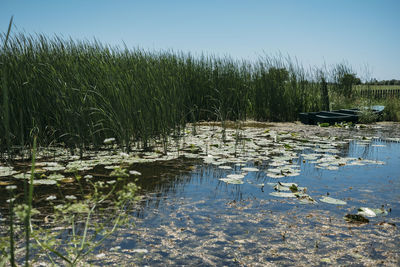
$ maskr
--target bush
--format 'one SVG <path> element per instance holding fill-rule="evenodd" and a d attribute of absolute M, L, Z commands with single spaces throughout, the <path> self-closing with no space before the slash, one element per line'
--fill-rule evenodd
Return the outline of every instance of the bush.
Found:
<path fill-rule="evenodd" d="M 384 120 L 389 121 L 400 121 L 400 99 L 394 98 L 390 98 L 392 99 L 389 99 L 385 106 L 385 107 L 383 115 Z"/>

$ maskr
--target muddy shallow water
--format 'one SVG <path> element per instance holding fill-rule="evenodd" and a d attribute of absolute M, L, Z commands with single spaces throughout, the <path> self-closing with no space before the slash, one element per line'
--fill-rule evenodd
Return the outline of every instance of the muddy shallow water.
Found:
<path fill-rule="evenodd" d="M 165 265 L 240 266 L 311 265 L 398 266 L 400 262 L 400 179 L 399 164 L 400 160 L 399 125 L 383 123 L 362 128 L 323 128 L 298 124 L 254 124 L 232 125 L 224 131 L 217 125 L 198 125 L 195 134 L 189 132 L 178 144 L 171 146 L 171 153 L 158 162 L 155 153 L 144 155 L 152 162 L 140 162 L 130 161 L 123 166 L 140 172 L 138 183 L 142 188 L 140 193 L 143 197 L 132 212 L 132 224 L 123 227 L 98 250 L 89 262 L 96 265 L 112 264 L 119 265 Z M 343 218 L 347 214 L 357 214 L 359 208 L 377 209 L 385 213 L 368 217 L 369 223 L 349 223 Z M 93 167 L 82 174 L 94 174 L 106 171 L 101 167 Z M 325 196 L 344 202 L 339 205 L 321 201 Z M 296 184 L 295 194 L 285 187 L 285 183 Z M 44 190 L 42 200 L 51 193 Z M 59 165 L 67 166 L 68 160 Z M 14 181 L 7 176 L 6 181 Z"/>

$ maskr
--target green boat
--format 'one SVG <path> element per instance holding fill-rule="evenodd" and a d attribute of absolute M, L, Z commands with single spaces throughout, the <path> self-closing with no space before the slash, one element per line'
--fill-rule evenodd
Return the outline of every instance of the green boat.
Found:
<path fill-rule="evenodd" d="M 304 113 L 299 113 L 299 118 L 302 123 L 307 124 L 314 124 L 327 123 L 332 124 L 344 122 L 348 122 L 357 123 L 362 109 L 353 108 L 351 109 L 344 109 L 329 111 L 312 112 Z M 370 107 L 364 107 L 363 109 L 368 109 L 379 116 L 383 113 L 384 106 L 372 106 Z"/>

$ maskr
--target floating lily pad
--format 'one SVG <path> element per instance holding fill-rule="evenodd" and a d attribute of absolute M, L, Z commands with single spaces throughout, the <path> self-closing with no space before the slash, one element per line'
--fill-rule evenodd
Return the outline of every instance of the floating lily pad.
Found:
<path fill-rule="evenodd" d="M 226 178 L 233 179 L 242 179 L 246 176 L 243 174 L 230 174 L 226 176 L 228 177 Z"/>
<path fill-rule="evenodd" d="M 20 173 L 12 176 L 15 178 L 18 179 L 29 179 L 30 177 L 30 173 Z"/>
<path fill-rule="evenodd" d="M 265 174 L 269 177 L 274 178 L 276 179 L 285 177 L 286 176 L 279 173 L 272 172 L 268 172 Z"/>
<path fill-rule="evenodd" d="M 44 167 L 42 168 L 48 171 L 62 171 L 66 169 L 64 166 L 46 166 L 48 167 Z"/>
<path fill-rule="evenodd" d="M 348 215 L 344 215 L 346 216 L 344 217 L 347 222 L 352 223 L 357 223 L 361 224 L 365 223 L 369 223 L 369 220 L 363 216 L 358 214 L 346 214 Z"/>
<path fill-rule="evenodd" d="M 361 215 L 367 217 L 376 217 L 378 215 L 386 216 L 388 213 L 385 209 L 381 208 L 382 209 L 377 209 L 365 207 L 362 207 L 358 209 L 358 213 L 356 214 Z"/>
<path fill-rule="evenodd" d="M 17 173 L 19 172 L 13 170 L 13 167 L 8 167 L 0 166 L 0 177 L 9 176 L 13 175 Z"/>
<path fill-rule="evenodd" d="M 116 140 L 115 138 L 107 138 L 105 139 L 104 139 L 103 143 L 107 145 L 113 144 Z"/>
<path fill-rule="evenodd" d="M 0 181 L 0 186 L 7 186 L 13 184 L 12 182 L 6 181 Z"/>
<path fill-rule="evenodd" d="M 52 185 L 57 184 L 57 181 L 49 179 L 35 179 L 34 181 L 33 179 L 33 184 L 36 185 Z"/>
<path fill-rule="evenodd" d="M 130 170 L 129 173 L 131 175 L 139 175 L 137 176 L 143 175 L 139 172 L 134 170 Z"/>
<path fill-rule="evenodd" d="M 347 203 L 347 202 L 337 199 L 329 197 L 324 196 L 320 199 L 318 199 L 322 202 L 330 204 L 339 205 L 346 205 Z"/>
<path fill-rule="evenodd" d="M 245 167 L 241 169 L 244 171 L 251 172 L 255 172 L 259 171 L 259 169 L 252 167 Z"/>
<path fill-rule="evenodd" d="M 228 170 L 232 169 L 232 167 L 224 165 L 222 166 L 217 167 L 220 169 L 222 169 Z"/>
<path fill-rule="evenodd" d="M 49 174 L 48 179 L 57 180 L 55 181 L 62 180 L 64 177 L 65 179 L 65 176 L 61 174 L 55 173 L 54 173 L 50 175 Z"/>
<path fill-rule="evenodd" d="M 298 193 L 294 193 L 294 194 L 301 204 L 313 204 L 317 202 L 310 196 L 309 195 L 302 192 L 296 192 Z"/>
<path fill-rule="evenodd" d="M 67 195 L 66 194 L 65 199 L 70 200 L 75 200 L 78 198 L 76 196 L 72 195 Z"/>
<path fill-rule="evenodd" d="M 296 195 L 294 193 L 290 192 L 272 192 L 270 193 L 269 194 L 269 195 L 279 197 L 292 198 L 296 198 Z"/>
<path fill-rule="evenodd" d="M 242 179 L 228 178 L 220 178 L 219 180 L 224 182 L 228 184 L 244 184 L 243 180 Z"/>
<path fill-rule="evenodd" d="M 148 250 L 146 249 L 133 249 L 132 252 L 137 253 L 148 253 Z"/>
<path fill-rule="evenodd" d="M 51 195 L 46 198 L 47 201 L 55 200 L 58 198 L 54 195 Z"/>
<path fill-rule="evenodd" d="M 276 184 L 271 183 L 273 184 L 275 190 L 280 191 L 290 191 L 294 193 L 296 192 L 305 190 L 307 188 L 302 187 L 298 187 L 298 185 L 294 183 L 283 183 L 279 182 Z"/>
<path fill-rule="evenodd" d="M 73 178 L 66 178 L 61 180 L 60 181 L 60 182 L 65 183 L 72 183 L 76 180 Z"/>

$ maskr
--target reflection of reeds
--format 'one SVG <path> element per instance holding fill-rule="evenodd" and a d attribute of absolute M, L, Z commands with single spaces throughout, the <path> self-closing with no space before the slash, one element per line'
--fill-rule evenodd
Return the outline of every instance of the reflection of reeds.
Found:
<path fill-rule="evenodd" d="M 288 58 L 276 57 L 262 57 L 255 63 L 211 56 L 203 56 L 196 58 L 191 55 L 168 51 L 150 52 L 138 49 L 114 48 L 96 42 L 66 40 L 59 37 L 49 38 L 42 35 L 35 36 L 19 34 L 8 37 L 8 34 L 2 38 L 8 39 L 8 45 L 1 50 L 0 65 L 3 77 L 2 90 L 3 105 L 1 110 L 3 123 L 0 128 L 0 136 L 6 136 L 0 140 L 1 148 L 11 145 L 29 145 L 29 134 L 34 128 L 42 145 L 46 145 L 55 142 L 62 143 L 71 148 L 83 148 L 89 145 L 101 145 L 103 140 L 108 137 L 116 137 L 118 143 L 128 149 L 133 142 L 139 142 L 146 147 L 152 139 L 161 137 L 166 141 L 170 133 L 174 132 L 178 135 L 186 123 L 204 120 L 242 120 L 250 118 L 265 121 L 295 121 L 299 112 L 315 111 L 322 107 L 320 80 L 314 74 Z"/>

